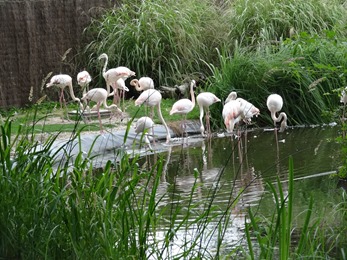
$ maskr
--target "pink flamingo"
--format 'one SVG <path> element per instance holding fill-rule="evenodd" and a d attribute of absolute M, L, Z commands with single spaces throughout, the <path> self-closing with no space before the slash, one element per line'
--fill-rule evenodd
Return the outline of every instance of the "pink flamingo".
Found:
<path fill-rule="evenodd" d="M 241 120 L 241 112 L 242 114 L 241 103 L 238 101 L 234 100 L 230 100 L 224 105 L 223 109 L 222 114 L 226 128 L 228 133 L 233 133 L 234 128 L 237 123 Z"/>
<path fill-rule="evenodd" d="M 89 73 L 85 70 L 80 72 L 77 75 L 77 79 L 78 85 L 80 85 L 83 91 L 83 93 L 82 95 L 86 94 L 87 91 L 89 91 L 89 83 L 90 83 L 92 79 Z"/>
<path fill-rule="evenodd" d="M 201 126 L 200 129 L 202 136 L 205 136 L 205 130 L 203 122 L 204 110 L 207 112 L 205 112 L 206 116 L 206 122 L 207 132 L 210 136 L 211 132 L 210 125 L 210 114 L 209 107 L 213 104 L 221 101 L 219 98 L 212 93 L 210 92 L 203 92 L 205 93 L 200 93 L 196 98 L 200 111 L 200 122 Z"/>
<path fill-rule="evenodd" d="M 150 144 L 150 142 L 148 138 L 148 131 L 151 131 L 152 136 L 154 141 L 154 132 L 153 127 L 154 129 L 154 123 L 152 119 L 146 116 L 143 117 L 139 118 L 136 123 L 135 132 L 137 134 L 142 133 L 144 134 L 145 142 L 149 147 L 151 151 L 152 150 L 153 150 Z"/>
<path fill-rule="evenodd" d="M 184 132 L 186 129 L 186 118 L 188 113 L 192 111 L 195 106 L 195 99 L 194 90 L 193 90 L 196 84 L 195 80 L 192 80 L 190 86 L 190 88 L 191 100 L 186 98 L 182 99 L 179 100 L 174 103 L 170 112 L 170 115 L 177 114 L 181 114 L 183 117 L 183 124 L 182 124 Z M 183 130 L 182 132 L 182 138 L 183 136 Z"/>
<path fill-rule="evenodd" d="M 46 84 L 47 89 L 48 88 L 52 86 L 56 86 L 60 88 L 61 90 L 61 92 L 59 96 L 60 107 L 63 108 L 63 102 L 65 107 L 67 110 L 66 102 L 64 96 L 64 90 L 67 86 L 69 89 L 70 95 L 73 100 L 78 102 L 81 110 L 83 109 L 83 106 L 81 102 L 80 103 L 80 99 L 75 97 L 72 84 L 72 80 L 71 76 L 64 74 L 59 74 L 52 77 L 49 83 Z"/>
<path fill-rule="evenodd" d="M 83 95 L 82 100 L 85 101 L 91 101 L 89 100 L 96 102 L 97 104 L 96 106 L 92 108 L 92 110 L 96 110 L 98 114 L 99 123 L 100 127 L 100 132 L 103 133 L 101 118 L 100 111 L 100 106 L 102 105 L 106 108 L 104 109 L 115 110 L 121 113 L 123 112 L 116 106 L 118 105 L 113 104 L 109 106 L 108 106 L 106 101 L 108 96 L 107 90 L 106 90 L 102 88 L 94 88 L 90 90 L 87 93 Z"/>
<path fill-rule="evenodd" d="M 128 77 L 135 76 L 135 72 L 132 71 L 126 67 L 122 66 L 116 68 L 112 68 L 106 71 L 107 66 L 108 62 L 108 55 L 104 53 L 100 55 L 98 59 L 105 59 L 105 61 L 102 72 L 103 72 L 103 76 L 106 82 L 106 87 L 108 95 L 108 96 L 117 95 L 115 91 L 117 88 L 117 81 L 121 78 L 125 81 Z M 111 94 L 110 91 L 110 85 L 113 89 L 113 91 Z"/>
<path fill-rule="evenodd" d="M 130 81 L 130 85 L 135 87 L 136 90 L 140 92 L 149 89 L 154 89 L 154 82 L 152 78 L 148 77 L 142 77 L 139 79 L 134 79 Z"/>
<path fill-rule="evenodd" d="M 160 103 L 161 105 L 162 96 L 160 92 L 154 89 L 148 89 L 144 91 L 143 91 L 139 97 L 135 100 L 135 105 L 138 106 L 143 104 L 152 108 L 152 113 L 154 107 L 157 107 L 159 117 L 166 130 L 167 135 L 166 138 L 166 143 L 169 143 L 171 137 L 168 126 L 167 125 L 162 115 L 161 110 Z"/>

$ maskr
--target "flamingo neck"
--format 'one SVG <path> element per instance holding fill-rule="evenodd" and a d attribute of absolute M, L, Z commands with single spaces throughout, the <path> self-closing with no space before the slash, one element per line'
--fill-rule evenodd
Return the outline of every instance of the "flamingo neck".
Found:
<path fill-rule="evenodd" d="M 166 130 L 167 135 L 166 138 L 166 143 L 170 143 L 169 142 L 171 138 L 171 136 L 169 130 L 169 129 L 163 117 L 161 111 L 161 107 L 159 102 L 157 106 L 158 112 L 158 114 L 160 119 Z"/>
<path fill-rule="evenodd" d="M 103 76 L 106 72 L 106 71 L 108 63 L 108 56 L 105 56 L 105 61 L 102 72 L 103 72 Z"/>
<path fill-rule="evenodd" d="M 73 100 L 78 102 L 81 109 L 82 111 L 83 109 L 83 105 L 80 100 L 80 99 L 75 97 L 73 89 L 72 82 L 69 82 L 68 86 L 70 94 L 70 95 Z"/>
<path fill-rule="evenodd" d="M 278 116 L 277 118 L 276 116 L 276 112 L 275 111 L 271 111 L 271 117 L 274 122 L 275 123 L 280 121 Z"/>
<path fill-rule="evenodd" d="M 193 107 L 195 107 L 195 96 L 194 91 L 193 87 L 194 89 L 194 84 L 191 84 L 190 88 L 191 100 L 193 104 Z"/>
<path fill-rule="evenodd" d="M 134 81 L 135 85 L 135 89 L 140 92 L 141 91 L 143 90 L 139 83 L 139 82 L 137 79 Z"/>

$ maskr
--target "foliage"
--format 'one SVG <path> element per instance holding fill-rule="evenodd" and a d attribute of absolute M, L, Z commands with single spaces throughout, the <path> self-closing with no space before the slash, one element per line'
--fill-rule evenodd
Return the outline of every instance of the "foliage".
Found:
<path fill-rule="evenodd" d="M 209 78 L 203 89 L 214 92 L 224 99 L 230 89 L 239 90 L 239 94 L 252 102 L 266 115 L 265 99 L 269 93 L 277 92 L 283 96 L 285 102 L 283 110 L 289 115 L 289 124 L 317 124 L 334 120 L 338 104 L 334 89 L 340 88 L 345 80 L 346 56 L 346 25 L 347 15 L 345 3 L 340 1 L 310 0 L 289 1 L 283 0 L 267 1 L 207 1 L 125 1 L 119 6 L 104 14 L 101 19 L 95 20 L 86 30 L 86 35 L 91 40 L 80 55 L 82 63 L 98 74 L 101 70 L 96 56 L 104 52 L 108 53 L 110 58 L 110 67 L 125 65 L 136 71 L 138 77 L 146 75 L 155 79 L 156 85 L 174 85 L 193 78 Z M 220 115 L 222 104 L 212 106 L 213 128 L 224 127 Z M 272 124 L 268 114 L 257 121 L 259 125 Z"/>
<path fill-rule="evenodd" d="M 83 56 L 88 57 L 89 65 L 95 71 L 100 71 L 99 65 L 94 63 L 96 56 L 104 52 L 108 54 L 110 59 L 110 67 L 116 67 L 122 65 L 127 66 L 136 72 L 138 76 L 146 75 L 152 77 L 156 84 L 175 84 L 203 74 L 206 69 L 200 60 L 205 59 L 211 61 L 215 60 L 214 48 L 220 48 L 226 40 L 225 33 L 228 23 L 223 18 L 223 14 L 219 8 L 206 0 L 202 1 L 175 1 L 124 1 L 121 6 L 109 11 L 99 20 L 95 20 L 87 29 L 88 34 L 95 35 L 94 39 L 85 48 Z"/>
<path fill-rule="evenodd" d="M 310 124 L 327 123 L 337 118 L 337 110 L 339 102 L 339 94 L 335 92 L 340 90 L 346 82 L 347 50 L 347 45 L 337 39 L 333 32 L 327 31 L 325 37 L 303 33 L 295 38 L 286 40 L 275 46 L 270 45 L 265 48 L 250 52 L 247 48 L 238 47 L 232 55 L 220 53 L 220 66 L 209 65 L 213 75 L 209 80 L 209 91 L 219 93 L 219 97 L 224 100 L 231 91 L 236 91 L 240 97 L 245 98 L 259 108 L 262 114 L 262 121 L 256 120 L 261 124 L 271 124 L 269 113 L 265 116 L 267 111 L 266 102 L 267 96 L 272 93 L 278 93 L 283 97 L 284 103 L 282 111 L 286 112 L 289 118 L 289 124 Z M 218 119 L 222 109 L 222 105 L 212 107 L 213 118 Z M 222 125 L 222 122 L 216 122 L 217 125 Z"/>
<path fill-rule="evenodd" d="M 230 9 L 231 24 L 230 33 L 231 37 L 239 42 L 242 46 L 257 47 L 266 45 L 291 37 L 297 33 L 306 32 L 311 35 L 322 35 L 327 30 L 336 32 L 339 37 L 346 37 L 346 17 L 347 13 L 342 1 L 335 0 L 331 1 L 322 0 L 318 1 L 314 0 L 300 0 L 296 1 L 284 0 L 257 0 L 253 1 L 245 0 L 239 1 L 232 1 Z"/>
<path fill-rule="evenodd" d="M 333 207 L 333 210 L 326 216 L 322 215 L 315 219 L 312 216 L 314 200 L 310 196 L 307 210 L 297 216 L 293 216 L 293 206 L 295 202 L 293 199 L 294 193 L 294 167 L 292 157 L 289 160 L 289 167 L 288 190 L 284 191 L 284 185 L 277 176 L 276 186 L 269 181 L 267 184 L 273 197 L 275 207 L 274 211 L 270 217 L 257 215 L 251 208 L 249 212 L 250 221 L 245 223 L 246 227 L 246 234 L 249 251 L 245 255 L 250 259 L 276 259 L 319 258 L 325 259 L 335 254 L 341 258 L 346 259 L 345 253 L 343 249 L 339 252 L 335 252 L 337 248 L 341 248 L 342 244 L 347 242 L 345 238 L 338 239 L 342 234 L 343 238 L 346 230 L 341 222 L 332 224 L 336 227 L 327 226 L 328 218 L 331 217 L 345 221 L 346 211 L 346 191 L 342 190 L 341 195 L 341 202 Z M 303 225 L 293 228 L 295 218 L 303 218 Z M 254 250 L 256 244 L 258 251 Z"/>

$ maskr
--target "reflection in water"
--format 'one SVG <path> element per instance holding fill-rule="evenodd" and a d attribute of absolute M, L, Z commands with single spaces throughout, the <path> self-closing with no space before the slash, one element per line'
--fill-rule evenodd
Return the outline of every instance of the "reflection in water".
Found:
<path fill-rule="evenodd" d="M 296 197 L 296 207 L 300 207 L 297 202 L 307 201 L 307 193 L 315 189 L 322 190 L 321 186 L 312 184 L 305 176 L 317 176 L 313 179 L 318 179 L 319 172 L 327 172 L 337 168 L 332 158 L 339 158 L 336 154 L 336 143 L 327 141 L 336 135 L 336 130 L 322 131 L 325 129 L 294 129 L 283 133 L 278 133 L 277 139 L 274 132 L 249 132 L 236 139 L 230 137 L 213 139 L 199 140 L 192 144 L 189 150 L 181 147 L 169 147 L 168 151 L 164 156 L 164 170 L 158 192 L 160 210 L 167 222 L 161 222 L 156 230 L 155 239 L 159 244 L 163 241 L 167 233 L 174 229 L 171 251 L 166 253 L 162 256 L 175 255 L 181 253 L 198 237 L 203 233 L 199 246 L 212 252 L 220 240 L 222 234 L 227 252 L 239 244 L 244 242 L 244 226 L 247 216 L 248 207 L 255 207 L 262 214 L 267 214 L 273 210 L 273 197 L 266 192 L 265 180 L 276 184 L 276 178 L 279 177 L 283 185 L 284 192 L 287 192 L 288 159 L 289 155 L 293 157 L 295 177 L 297 181 L 302 180 L 306 186 L 301 187 L 302 191 L 295 194 L 304 198 Z M 158 155 L 152 155 L 147 157 L 154 162 Z M 202 223 L 207 223 L 202 233 Z M 218 227 L 219 223 L 225 223 L 225 226 Z M 261 207 L 259 207 L 260 200 L 264 200 Z M 212 215 L 216 217 L 207 220 Z M 277 142 L 285 139 L 285 142 Z M 326 174 L 319 177 L 324 178 Z M 178 215 L 173 216 L 173 212 Z"/>

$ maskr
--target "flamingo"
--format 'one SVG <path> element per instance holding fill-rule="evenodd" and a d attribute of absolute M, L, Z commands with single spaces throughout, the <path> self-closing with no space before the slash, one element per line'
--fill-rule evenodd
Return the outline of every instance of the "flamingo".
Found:
<path fill-rule="evenodd" d="M 230 99 L 227 103 L 226 102 L 223 108 L 222 114 L 224 121 L 225 127 L 226 125 L 227 131 L 228 133 L 232 133 L 236 124 L 241 120 L 241 115 L 242 111 L 241 104 L 240 102 L 234 99 Z"/>
<path fill-rule="evenodd" d="M 190 88 L 191 100 L 185 98 L 179 100 L 174 103 L 170 112 L 170 115 L 176 114 L 180 114 L 182 115 L 184 120 L 183 121 L 184 130 L 186 130 L 186 117 L 188 113 L 192 111 L 195 106 L 195 97 L 193 88 L 194 88 L 196 83 L 195 80 L 192 80 L 190 86 Z M 183 137 L 183 132 L 182 135 Z"/>
<path fill-rule="evenodd" d="M 119 78 L 116 82 L 115 87 L 113 92 L 114 94 L 114 103 L 118 105 L 119 103 L 119 97 L 122 96 L 123 109 L 124 111 L 124 105 L 125 91 L 129 91 L 130 90 L 126 87 L 125 82 L 123 78 Z M 120 94 L 118 94 L 118 91 L 120 91 Z"/>
<path fill-rule="evenodd" d="M 97 103 L 96 107 L 93 107 L 92 110 L 96 110 L 98 114 L 99 123 L 100 127 L 100 132 L 103 133 L 101 118 L 100 112 L 100 108 L 101 104 L 107 109 L 109 110 L 114 109 L 122 113 L 122 111 L 116 106 L 118 105 L 113 104 L 109 106 L 108 106 L 106 101 L 108 96 L 107 90 L 106 90 L 102 88 L 94 88 L 90 90 L 85 94 L 83 95 L 82 99 L 83 101 L 87 101 L 91 100 L 92 101 L 97 102 Z"/>
<path fill-rule="evenodd" d="M 145 142 L 149 147 L 152 151 L 153 150 L 150 144 L 150 142 L 148 138 L 148 131 L 151 130 L 153 138 L 154 136 L 154 129 L 153 131 L 154 124 L 153 120 L 149 117 L 146 116 L 139 118 L 136 123 L 135 130 L 136 134 L 142 133 L 144 134 Z"/>
<path fill-rule="evenodd" d="M 276 113 L 280 111 L 281 111 L 283 104 L 283 100 L 281 96 L 277 94 L 272 94 L 268 96 L 267 101 L 267 106 L 269 110 L 271 113 L 272 120 L 274 121 L 274 125 L 276 129 L 276 123 L 281 121 L 282 120 L 281 126 L 279 132 L 283 132 L 287 126 L 287 115 L 283 112 L 280 113 L 278 117 L 276 117 Z"/>
<path fill-rule="evenodd" d="M 131 71 L 129 68 L 122 66 L 110 69 L 106 71 L 107 66 L 108 62 L 108 56 L 105 52 L 98 57 L 99 61 L 101 59 L 105 59 L 105 61 L 102 72 L 104 78 L 106 82 L 106 86 L 108 95 L 109 96 L 115 95 L 115 90 L 117 82 L 117 80 L 121 78 L 125 81 L 128 77 L 135 76 L 135 72 Z M 110 86 L 114 89 L 112 94 L 111 92 L 110 94 Z"/>
<path fill-rule="evenodd" d="M 205 130 L 203 122 L 204 110 L 206 110 L 206 122 L 207 130 L 208 134 L 211 134 L 210 123 L 210 114 L 209 107 L 213 104 L 221 101 L 219 98 L 212 93 L 210 92 L 203 92 L 205 93 L 200 93 L 196 98 L 200 111 L 200 122 L 201 126 L 200 129 L 202 136 L 205 136 Z"/>
<path fill-rule="evenodd" d="M 236 100 L 237 96 L 237 92 L 234 91 L 230 93 L 225 101 L 225 103 L 227 103 L 231 100 Z"/>
<path fill-rule="evenodd" d="M 237 98 L 237 93 L 235 92 L 231 92 L 226 99 L 222 114 L 225 121 L 225 124 L 229 133 L 232 132 L 235 126 L 238 122 L 242 120 L 247 124 L 251 123 L 251 118 L 254 116 L 258 116 L 260 113 L 259 109 L 254 106 L 253 104 L 242 98 Z"/>
<path fill-rule="evenodd" d="M 85 70 L 80 72 L 77 75 L 77 79 L 78 85 L 80 85 L 83 91 L 83 93 L 82 95 L 86 94 L 87 91 L 89 91 L 89 83 L 90 83 L 92 79 L 89 73 Z"/>
<path fill-rule="evenodd" d="M 61 89 L 61 91 L 59 99 L 61 108 L 64 106 L 62 104 L 64 103 L 66 109 L 66 102 L 64 96 L 64 90 L 66 86 L 69 88 L 70 95 L 73 100 L 78 102 L 80 106 L 81 109 L 83 109 L 83 105 L 81 104 L 80 99 L 75 97 L 72 84 L 72 77 L 66 74 L 57 74 L 51 78 L 50 82 L 46 84 L 47 89 L 48 88 L 55 85 Z"/>
<path fill-rule="evenodd" d="M 158 115 L 160 119 L 166 130 L 167 135 L 166 138 L 166 143 L 169 143 L 171 137 L 168 126 L 167 125 L 162 115 L 161 110 L 160 103 L 161 105 L 162 96 L 160 92 L 154 89 L 148 89 L 144 91 L 140 94 L 140 95 L 135 101 L 135 105 L 138 106 L 143 104 L 150 107 L 154 108 L 156 106 L 158 111 Z"/>
<path fill-rule="evenodd" d="M 130 81 L 130 85 L 134 86 L 136 90 L 140 92 L 149 89 L 154 89 L 154 82 L 152 78 L 148 77 L 142 77 L 139 79 L 134 79 Z"/>
<path fill-rule="evenodd" d="M 237 98 L 236 101 L 240 102 L 241 106 L 241 117 L 246 124 L 248 124 L 251 122 L 251 118 L 254 116 L 256 116 L 257 117 L 260 113 L 259 109 L 257 108 L 251 103 L 247 101 L 242 98 Z"/>

